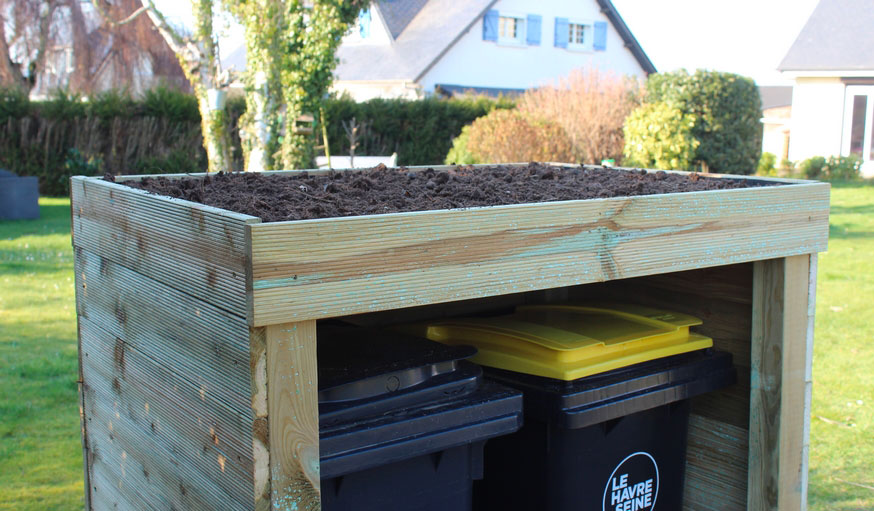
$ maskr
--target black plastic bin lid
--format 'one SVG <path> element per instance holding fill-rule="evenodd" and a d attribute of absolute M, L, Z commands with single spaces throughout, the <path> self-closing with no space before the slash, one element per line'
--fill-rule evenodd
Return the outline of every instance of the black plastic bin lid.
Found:
<path fill-rule="evenodd" d="M 358 419 L 392 409 L 436 400 L 474 390 L 478 384 L 482 373 L 480 367 L 460 362 L 476 353 L 476 349 L 469 346 L 448 346 L 421 338 L 391 331 L 355 327 L 330 326 L 318 328 L 318 375 L 320 420 L 325 424 L 343 420 Z"/>
<path fill-rule="evenodd" d="M 519 429 L 522 419 L 522 396 L 520 392 L 498 384 L 482 381 L 482 368 L 462 360 L 476 353 L 476 349 L 468 346 L 449 346 L 398 332 L 354 327 L 320 325 L 318 333 L 320 440 L 321 478 L 330 478 L 510 433 Z"/>
<path fill-rule="evenodd" d="M 487 377 L 523 391 L 526 417 L 546 422 L 552 422 L 562 427 L 573 429 L 585 427 L 696 396 L 734 384 L 738 380 L 730 353 L 708 349 L 642 363 L 624 368 L 571 381 L 534 376 L 498 369 L 486 369 Z"/>

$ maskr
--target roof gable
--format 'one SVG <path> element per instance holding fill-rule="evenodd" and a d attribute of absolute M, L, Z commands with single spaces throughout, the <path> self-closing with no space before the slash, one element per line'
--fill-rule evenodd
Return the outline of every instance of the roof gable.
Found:
<path fill-rule="evenodd" d="M 425 5 L 429 0 L 376 0 L 376 4 L 393 38 L 397 38 Z"/>
<path fill-rule="evenodd" d="M 395 40 L 391 45 L 365 46 L 342 45 L 338 50 L 339 63 L 336 73 L 340 80 L 348 81 L 387 80 L 405 80 L 416 81 L 420 79 L 497 0 L 376 0 L 375 4 Z M 613 5 L 611 0 L 588 0 L 595 1 L 646 74 L 655 73 L 656 69 Z"/>
<path fill-rule="evenodd" d="M 874 10 L 870 0 L 821 0 L 779 66 L 778 71 L 874 70 Z"/>

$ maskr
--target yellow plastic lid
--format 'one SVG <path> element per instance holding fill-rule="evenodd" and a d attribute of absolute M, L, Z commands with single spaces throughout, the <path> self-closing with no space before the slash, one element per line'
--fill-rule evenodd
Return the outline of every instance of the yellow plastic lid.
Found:
<path fill-rule="evenodd" d="M 514 314 L 500 317 L 451 319 L 428 324 L 424 335 L 431 340 L 454 345 L 470 344 L 478 348 L 478 353 L 471 360 L 482 365 L 534 375 L 564 380 L 572 380 L 656 359 L 711 347 L 713 339 L 689 332 L 689 327 L 703 323 L 699 319 L 683 314 L 633 305 L 588 306 L 584 305 L 537 305 L 517 307 Z"/>

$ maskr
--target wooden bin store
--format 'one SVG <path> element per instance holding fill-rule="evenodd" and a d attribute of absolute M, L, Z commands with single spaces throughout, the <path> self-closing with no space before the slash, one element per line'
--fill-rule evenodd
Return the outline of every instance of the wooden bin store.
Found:
<path fill-rule="evenodd" d="M 517 305 L 587 299 L 629 301 L 684 312 L 704 319 L 700 332 L 713 338 L 716 348 L 733 353 L 740 380 L 735 386 L 694 399 L 688 440 L 685 510 L 803 510 L 806 502 L 812 347 L 817 253 L 827 249 L 829 184 L 784 179 L 781 186 L 297 221 L 262 223 L 259 218 L 141 191 L 92 177 L 72 178 L 72 212 L 76 278 L 86 505 L 87 509 L 319 510 L 320 504 L 317 386 L 316 321 L 339 317 L 368 326 L 444 317 Z"/>

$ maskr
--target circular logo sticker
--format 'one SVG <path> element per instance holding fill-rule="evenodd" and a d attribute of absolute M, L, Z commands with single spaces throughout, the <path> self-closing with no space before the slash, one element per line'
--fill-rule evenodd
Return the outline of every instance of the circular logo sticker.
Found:
<path fill-rule="evenodd" d="M 645 452 L 636 452 L 623 459 L 613 471 L 606 485 L 603 500 L 602 511 L 653 511 L 655 507 L 659 486 L 659 476 L 657 463 L 651 455 Z"/>

